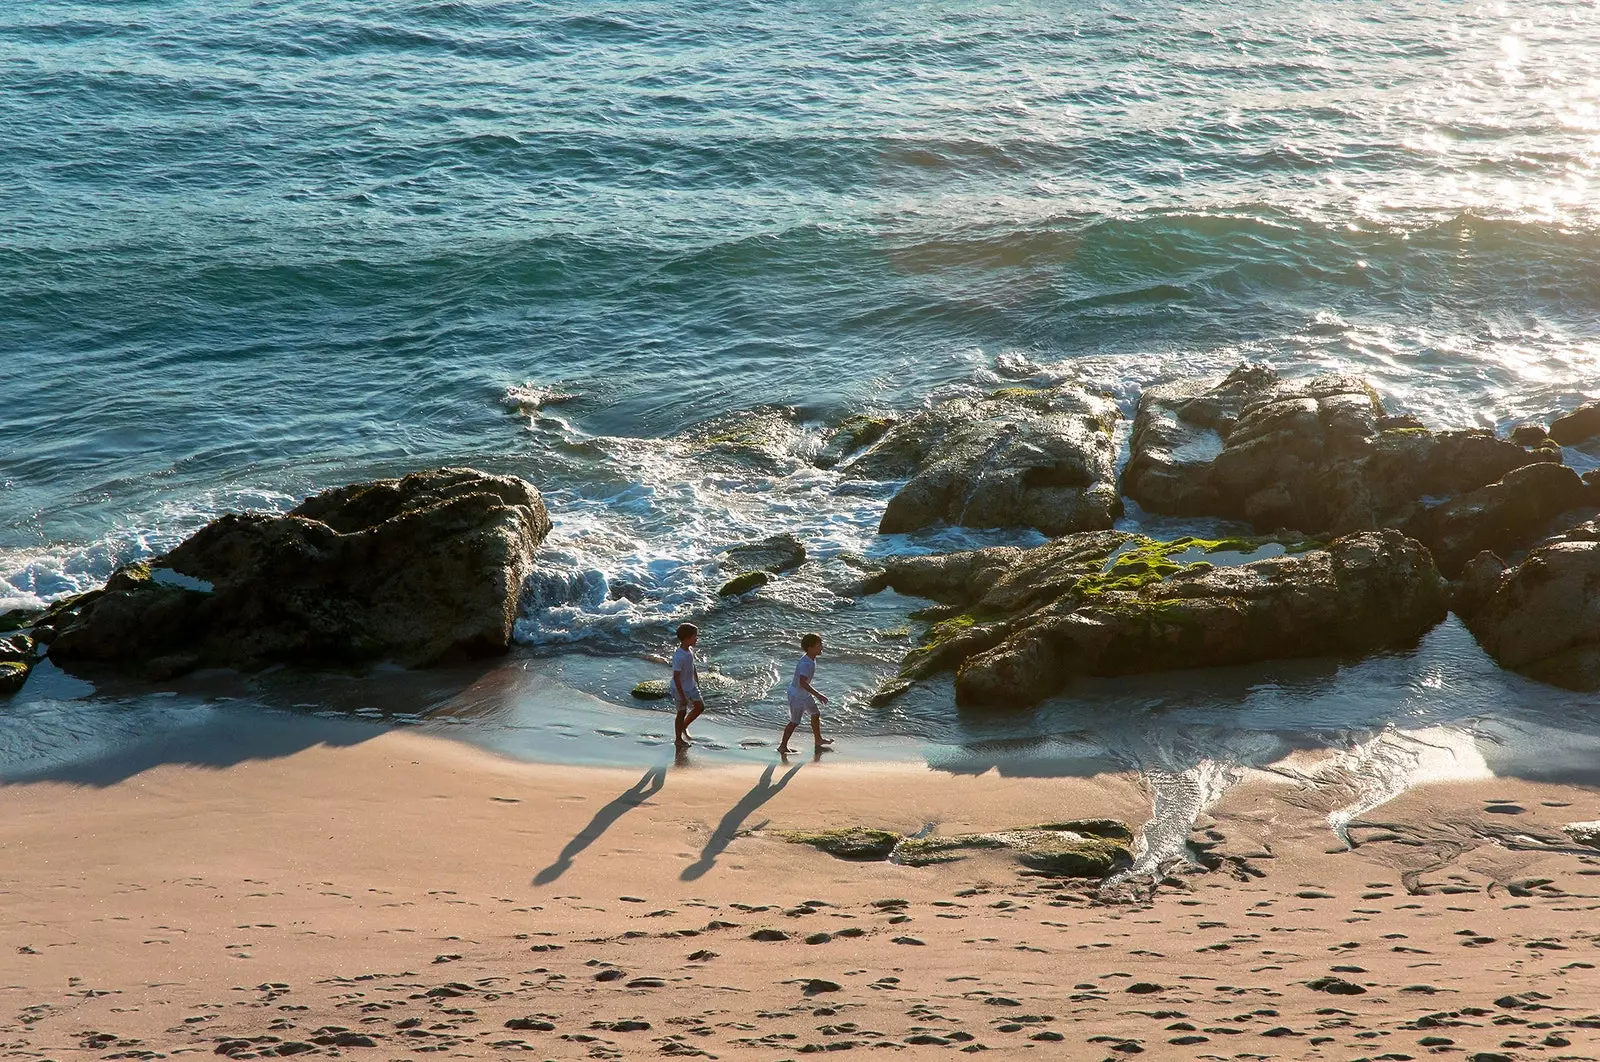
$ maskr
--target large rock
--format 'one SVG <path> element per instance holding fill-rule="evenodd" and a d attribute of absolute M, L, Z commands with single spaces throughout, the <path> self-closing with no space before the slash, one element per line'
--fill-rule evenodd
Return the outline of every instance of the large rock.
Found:
<path fill-rule="evenodd" d="M 521 589 L 551 523 L 537 489 L 521 480 L 464 469 L 441 469 L 331 490 L 308 499 L 285 516 L 228 513 L 160 558 L 116 572 L 104 590 L 58 621 L 49 653 L 59 662 L 110 662 L 160 677 L 204 665 L 252 669 L 276 662 L 345 665 L 381 658 L 420 667 L 503 652 L 509 647 Z"/>
<path fill-rule="evenodd" d="M 1589 489 L 1575 471 L 1559 464 L 1539 463 L 1515 469 L 1499 480 L 1424 511 L 1407 523 L 1407 532 L 1429 546 L 1441 571 L 1453 577 L 1481 551 L 1488 550 L 1504 557 L 1540 535 L 1554 517 L 1589 503 Z"/>
<path fill-rule="evenodd" d="M 1549 428 L 1549 437 L 1559 444 L 1565 446 L 1574 446 L 1584 442 L 1588 439 L 1600 435 L 1600 403 L 1591 403 L 1580 407 L 1572 412 L 1555 420 Z"/>
<path fill-rule="evenodd" d="M 1115 487 L 1112 433 L 1118 415 L 1114 402 L 1073 385 L 1045 389 L 1009 388 L 981 398 L 958 398 L 935 405 L 891 427 L 877 444 L 844 467 L 849 474 L 881 479 L 909 480 L 888 504 L 879 529 L 885 533 L 914 531 L 941 522 L 971 527 L 1033 527 L 1049 535 L 1110 527 L 1122 506 Z"/>
<path fill-rule="evenodd" d="M 986 706 L 1024 706 L 1050 696 L 1076 676 L 1105 676 L 1243 663 L 1280 658 L 1360 654 L 1412 645 L 1446 615 L 1447 588 L 1425 547 L 1393 530 L 1349 535 L 1329 545 L 1250 561 L 1251 556 L 1286 550 L 1282 543 L 1158 541 L 1116 532 L 1070 535 L 1033 549 L 1000 548 L 929 557 L 898 558 L 888 564 L 880 581 L 900 592 L 934 598 L 952 606 L 902 666 L 904 681 L 954 667 L 958 704 Z M 1223 558 L 1245 562 L 1219 566 Z"/>
<path fill-rule="evenodd" d="M 12 634 L 0 638 L 0 695 L 8 695 L 19 691 L 26 681 L 37 658 L 37 646 L 33 637 L 26 634 Z"/>
<path fill-rule="evenodd" d="M 1493 557 L 1485 554 L 1468 566 L 1462 590 L 1456 597 L 1456 609 L 1481 645 L 1500 665 L 1556 685 L 1584 691 L 1600 690 L 1600 541 L 1569 539 L 1537 547 L 1518 565 L 1504 571 Z"/>
<path fill-rule="evenodd" d="M 1403 524 L 1422 508 L 1424 499 L 1453 496 L 1495 482 L 1514 469 L 1540 461 L 1559 461 L 1559 450 L 1529 450 L 1482 431 L 1430 432 L 1412 418 L 1386 416 L 1372 387 L 1356 376 L 1328 375 L 1286 382 L 1269 368 L 1246 365 L 1220 380 L 1186 380 L 1151 387 L 1141 396 L 1122 488 L 1148 511 L 1176 515 L 1208 515 L 1246 521 L 1262 532 L 1289 529 L 1330 536 Z"/>

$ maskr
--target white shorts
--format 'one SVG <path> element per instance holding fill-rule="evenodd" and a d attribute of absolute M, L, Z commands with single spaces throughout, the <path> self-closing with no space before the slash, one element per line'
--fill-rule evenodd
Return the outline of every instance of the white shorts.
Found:
<path fill-rule="evenodd" d="M 817 701 L 808 695 L 791 693 L 788 698 L 790 724 L 799 725 L 808 713 L 815 717 L 820 717 L 821 712 Z"/>

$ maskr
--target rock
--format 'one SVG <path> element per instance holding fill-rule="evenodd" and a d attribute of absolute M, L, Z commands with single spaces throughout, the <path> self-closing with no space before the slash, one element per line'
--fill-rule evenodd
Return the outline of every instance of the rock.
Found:
<path fill-rule="evenodd" d="M 909 479 L 889 502 L 879 528 L 882 533 L 912 532 L 941 522 L 972 527 L 1033 527 L 1048 535 L 1109 527 L 1122 508 L 1114 483 L 1112 431 L 1118 416 L 1114 402 L 1071 385 L 1040 390 L 1011 387 L 981 398 L 958 398 L 938 404 L 894 425 L 874 447 L 844 466 L 848 474 L 881 479 Z"/>
<path fill-rule="evenodd" d="M 969 851 L 1004 849 L 1016 853 L 1019 862 L 1037 872 L 1054 876 L 1104 878 L 1114 870 L 1131 862 L 1131 854 L 1125 844 L 1106 837 L 1073 831 L 1051 824 L 986 833 L 910 838 L 901 843 L 894 853 L 896 862 L 911 866 L 923 866 L 961 859 Z M 1118 822 L 1118 827 L 1131 838 L 1131 832 Z"/>
<path fill-rule="evenodd" d="M 64 663 L 98 662 L 176 671 L 203 665 L 253 669 L 277 662 L 344 666 L 385 658 L 410 666 L 426 666 L 504 652 L 508 648 L 524 581 L 550 523 L 538 491 L 522 480 L 463 469 L 441 469 L 335 489 L 312 497 L 286 515 L 228 514 L 212 522 L 166 555 L 116 572 L 100 595 L 82 597 L 58 617 L 45 616 L 57 626 L 51 656 Z"/>
<path fill-rule="evenodd" d="M 0 661 L 30 661 L 36 657 L 38 651 L 35 639 L 28 634 L 14 633 L 0 638 Z"/>
<path fill-rule="evenodd" d="M 1549 434 L 1544 425 L 1533 422 L 1522 422 L 1512 426 L 1507 437 L 1510 442 L 1523 447 L 1537 447 L 1547 439 Z"/>
<path fill-rule="evenodd" d="M 0 661 L 0 695 L 10 695 L 19 691 L 25 683 L 31 671 L 31 662 L 11 660 Z"/>
<path fill-rule="evenodd" d="M 851 827 L 814 833 L 799 831 L 792 831 L 778 835 L 788 842 L 813 846 L 840 859 L 867 861 L 879 861 L 887 859 L 904 836 L 892 831 L 862 827 Z"/>
<path fill-rule="evenodd" d="M 37 619 L 43 615 L 45 610 L 41 609 L 33 609 L 19 608 L 0 613 L 0 632 L 7 632 L 32 627 Z"/>
<path fill-rule="evenodd" d="M 1306 982 L 1306 987 L 1315 990 L 1337 995 L 1349 995 L 1364 994 L 1368 991 L 1363 986 L 1332 975 L 1326 975 Z"/>
<path fill-rule="evenodd" d="M 1600 401 L 1584 405 L 1570 413 L 1557 419 L 1550 425 L 1548 436 L 1561 446 L 1575 446 L 1595 436 L 1600 435 Z"/>
<path fill-rule="evenodd" d="M 758 542 L 736 545 L 721 552 L 723 567 L 740 572 L 762 571 L 775 574 L 779 574 L 793 570 L 801 566 L 807 558 L 807 552 L 803 544 L 790 533 L 779 533 Z"/>
<path fill-rule="evenodd" d="M 851 456 L 873 445 L 898 422 L 893 417 L 858 414 L 847 418 L 835 428 L 826 433 L 823 447 L 814 459 L 815 466 L 825 469 L 833 468 Z"/>
<path fill-rule="evenodd" d="M 1395 531 L 1352 534 L 1318 549 L 1259 540 L 1213 542 L 1185 539 L 1163 542 L 1113 531 L 1069 535 L 1034 549 L 999 548 L 936 556 L 896 558 L 887 565 L 883 581 L 898 591 L 949 603 L 960 612 L 936 624 L 902 663 L 903 680 L 956 668 L 956 702 L 971 706 L 1026 706 L 1052 694 L 1077 675 L 1109 676 L 1297 657 L 1360 654 L 1409 646 L 1446 616 L 1446 586 L 1425 548 Z M 1248 562 L 1220 567 L 1210 559 L 1230 555 Z M 1302 551 L 1252 560 L 1252 556 L 1293 547 Z"/>
<path fill-rule="evenodd" d="M 1455 602 L 1457 610 L 1482 647 L 1503 666 L 1548 683 L 1580 691 L 1600 691 L 1600 541 L 1559 541 L 1537 547 L 1519 564 L 1495 576 L 1489 562 L 1474 561 Z"/>
<path fill-rule="evenodd" d="M 1600 849 L 1600 821 L 1572 823 L 1560 827 L 1577 843 L 1588 847 Z"/>
<path fill-rule="evenodd" d="M 745 573 L 734 578 L 725 583 L 718 591 L 719 597 L 734 597 L 750 592 L 763 586 L 772 581 L 772 576 L 763 570 Z"/>
<path fill-rule="evenodd" d="M 1122 489 L 1148 511 L 1175 515 L 1214 516 L 1247 521 L 1263 532 L 1287 528 L 1329 536 L 1398 525 L 1413 514 L 1425 497 L 1453 495 L 1492 483 L 1512 470 L 1539 461 L 1559 460 L 1559 453 L 1531 452 L 1484 431 L 1430 432 L 1413 418 L 1386 416 L 1372 387 L 1356 376 L 1329 375 L 1285 382 L 1267 367 L 1245 365 L 1220 380 L 1183 380 L 1150 388 L 1140 398 Z"/>
<path fill-rule="evenodd" d="M 665 680 L 646 680 L 636 685 L 630 692 L 634 698 L 642 700 L 660 700 L 668 698 L 671 694 L 670 684 Z"/>
<path fill-rule="evenodd" d="M 1587 503 L 1589 494 L 1581 478 L 1571 469 L 1558 464 L 1538 463 L 1513 470 L 1497 481 L 1425 510 L 1406 523 L 1405 532 L 1430 547 L 1440 570 L 1453 577 L 1478 553 L 1485 550 L 1504 556 L 1529 544 L 1556 515 Z"/>
<path fill-rule="evenodd" d="M 803 465 L 797 453 L 805 439 L 794 410 L 786 407 L 766 406 L 721 415 L 692 428 L 678 440 L 684 451 L 698 466 L 737 472 L 756 472 L 769 475 L 790 473 Z"/>

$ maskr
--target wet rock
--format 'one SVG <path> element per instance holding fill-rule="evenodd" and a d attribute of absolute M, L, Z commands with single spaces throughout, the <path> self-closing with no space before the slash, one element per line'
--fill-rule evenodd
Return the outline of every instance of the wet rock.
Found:
<path fill-rule="evenodd" d="M 1533 422 L 1522 422 L 1512 426 L 1507 436 L 1508 440 L 1517 445 L 1525 447 L 1537 447 L 1548 438 L 1548 432 L 1544 425 Z"/>
<path fill-rule="evenodd" d="M 520 479 L 488 475 L 471 469 L 440 469 L 334 489 L 312 497 L 286 515 L 229 514 L 217 519 L 162 557 L 118 571 L 98 596 L 87 595 L 55 620 L 51 656 L 65 663 L 103 663 L 135 668 L 154 664 L 178 670 L 202 665 L 254 669 L 276 662 L 344 666 L 385 658 L 416 667 L 502 653 L 509 647 L 521 591 L 550 523 L 538 490 Z"/>
<path fill-rule="evenodd" d="M 1045 389 L 1009 388 L 981 398 L 958 398 L 938 404 L 893 426 L 874 447 L 850 462 L 845 470 L 854 476 L 909 480 L 888 504 L 879 529 L 885 533 L 915 531 L 941 522 L 972 527 L 1033 527 L 1048 535 L 1109 527 L 1122 508 L 1114 483 L 1112 431 L 1118 415 L 1114 402 L 1072 385 Z"/>
<path fill-rule="evenodd" d="M 1018 861 L 1033 870 L 1054 876 L 1104 878 L 1118 867 L 1128 865 L 1132 857 L 1125 844 L 1101 835 L 1075 831 L 1063 823 L 1023 827 L 987 833 L 934 836 L 906 839 L 895 852 L 895 860 L 905 865 L 922 866 L 952 861 L 978 850 L 1008 850 L 1017 854 Z M 1093 820 L 1103 827 L 1104 820 Z M 1125 832 L 1126 826 L 1116 823 Z"/>
<path fill-rule="evenodd" d="M 752 571 L 735 577 L 724 584 L 718 591 L 719 597 L 733 597 L 743 595 L 761 587 L 772 581 L 772 576 L 766 571 Z"/>
<path fill-rule="evenodd" d="M 1557 541 L 1534 549 L 1520 564 L 1496 574 L 1492 557 L 1473 560 L 1456 595 L 1455 607 L 1480 644 L 1501 665 L 1542 681 L 1580 691 L 1600 690 L 1600 541 Z"/>
<path fill-rule="evenodd" d="M 665 680 L 647 680 L 637 684 L 630 692 L 634 698 L 642 700 L 662 700 L 668 698 L 671 694 L 670 684 Z"/>
<path fill-rule="evenodd" d="M 21 690 L 30 674 L 32 666 L 31 662 L 11 660 L 0 661 L 0 695 L 11 695 Z"/>
<path fill-rule="evenodd" d="M 722 415 L 691 428 L 678 441 L 684 452 L 700 467 L 726 471 L 783 474 L 794 471 L 803 464 L 797 453 L 805 439 L 794 410 L 786 407 L 766 406 Z"/>
<path fill-rule="evenodd" d="M 1589 492 L 1577 473 L 1561 464 L 1539 463 L 1513 470 L 1499 480 L 1424 511 L 1407 523 L 1405 531 L 1431 548 L 1436 562 L 1443 573 L 1453 577 L 1480 552 L 1486 550 L 1505 556 L 1533 542 L 1554 517 L 1589 502 Z"/>
<path fill-rule="evenodd" d="M 9 695 L 17 692 L 23 687 L 38 657 L 38 644 L 32 636 L 22 633 L 13 633 L 0 638 L 0 695 Z"/>
<path fill-rule="evenodd" d="M 801 566 L 807 558 L 807 552 L 803 544 L 791 533 L 779 533 L 758 542 L 737 545 L 722 551 L 721 558 L 725 567 L 738 572 L 763 572 L 779 574 L 793 570 Z"/>
<path fill-rule="evenodd" d="M 1243 520 L 1266 532 L 1285 528 L 1331 536 L 1362 530 L 1400 526 L 1429 497 L 1447 497 L 1490 484 L 1514 469 L 1539 461 L 1559 460 L 1559 453 L 1533 452 L 1483 431 L 1430 432 L 1414 419 L 1386 416 L 1372 387 L 1357 376 L 1328 375 L 1286 382 L 1269 368 L 1246 365 L 1220 380 L 1184 380 L 1152 387 L 1141 397 L 1122 489 L 1148 511 L 1177 515 L 1204 515 Z"/>
<path fill-rule="evenodd" d="M 0 614 L 0 632 L 8 632 L 32 627 L 37 619 L 43 615 L 45 610 L 41 609 L 34 609 L 21 608 L 8 610 Z"/>
<path fill-rule="evenodd" d="M 814 847 L 842 859 L 868 861 L 886 860 L 903 838 L 901 834 L 891 831 L 861 827 L 851 827 L 820 832 L 791 831 L 779 835 L 785 840 Z"/>
<path fill-rule="evenodd" d="M 1446 587 L 1425 547 L 1393 530 L 1348 535 L 1325 547 L 1257 540 L 1210 542 L 1182 538 L 1167 543 L 1114 531 L 1069 535 L 1034 549 L 999 548 L 928 557 L 899 557 L 887 565 L 883 581 L 898 591 L 946 602 L 960 611 L 936 624 L 902 663 L 903 680 L 955 668 L 957 703 L 969 706 L 1023 707 L 1051 695 L 1077 675 L 1109 676 L 1307 656 L 1355 655 L 1412 645 L 1446 614 Z M 1282 554 L 1221 567 L 1209 558 L 1247 558 L 1273 550 Z"/>
<path fill-rule="evenodd" d="M 1600 402 L 1587 404 L 1566 415 L 1556 419 L 1551 425 L 1548 433 L 1550 438 L 1561 446 L 1575 446 L 1600 434 Z"/>
<path fill-rule="evenodd" d="M 1563 825 L 1562 830 L 1568 834 L 1575 843 L 1600 850 L 1600 821 L 1590 821 Z"/>
<path fill-rule="evenodd" d="M 853 455 L 871 446 L 882 438 L 898 422 L 893 417 L 859 414 L 848 417 L 835 428 L 826 433 L 823 447 L 813 460 L 817 467 L 827 469 L 835 467 Z"/>

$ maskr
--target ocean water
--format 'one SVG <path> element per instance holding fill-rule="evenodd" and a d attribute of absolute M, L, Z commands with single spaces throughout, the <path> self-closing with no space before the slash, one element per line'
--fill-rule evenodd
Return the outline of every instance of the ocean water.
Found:
<path fill-rule="evenodd" d="M 905 648 L 891 633 L 918 602 L 843 593 L 838 553 L 941 549 L 1028 536 L 872 533 L 892 485 L 853 485 L 801 462 L 823 420 L 859 410 L 898 410 L 999 383 L 1083 380 L 1132 407 L 1144 383 L 1264 359 L 1289 374 L 1337 369 L 1367 375 L 1391 407 L 1440 426 L 1505 426 L 1600 398 L 1600 16 L 1591 1 L 1441 4 L 1417 0 L 1050 4 L 258 0 L 32 1 L 0 8 L 0 609 L 89 588 L 229 509 L 282 510 L 316 488 L 443 463 L 521 474 L 544 489 L 556 526 L 528 595 L 514 667 L 611 719 L 616 760 L 649 748 L 662 719 L 626 696 L 633 682 L 662 673 L 671 624 L 699 616 L 708 660 L 732 681 L 717 707 L 728 748 L 771 725 L 801 629 L 827 633 L 822 686 L 844 694 L 833 724 L 852 737 L 967 751 L 1051 742 L 1205 789 L 1207 778 L 1305 746 L 1332 749 L 1392 783 L 1389 750 L 1443 727 L 1491 760 L 1534 765 L 1551 746 L 1587 747 L 1593 703 L 1498 672 L 1452 620 L 1412 655 L 1086 685 L 1032 713 L 964 717 L 937 684 L 883 711 L 863 702 Z M 0 716 L 0 767 L 64 762 L 105 738 L 209 718 L 206 690 L 107 692 L 48 675 Z M 705 466 L 673 439 L 695 423 L 775 407 L 788 410 L 796 461 L 758 472 Z M 783 529 L 801 536 L 818 562 L 745 605 L 717 605 L 717 549 Z M 516 697 L 474 699 L 472 732 L 508 748 L 539 723 Z M 313 711 L 337 698 L 315 687 L 267 696 L 279 708 Z M 414 693 L 406 710 L 457 717 L 451 696 Z"/>

